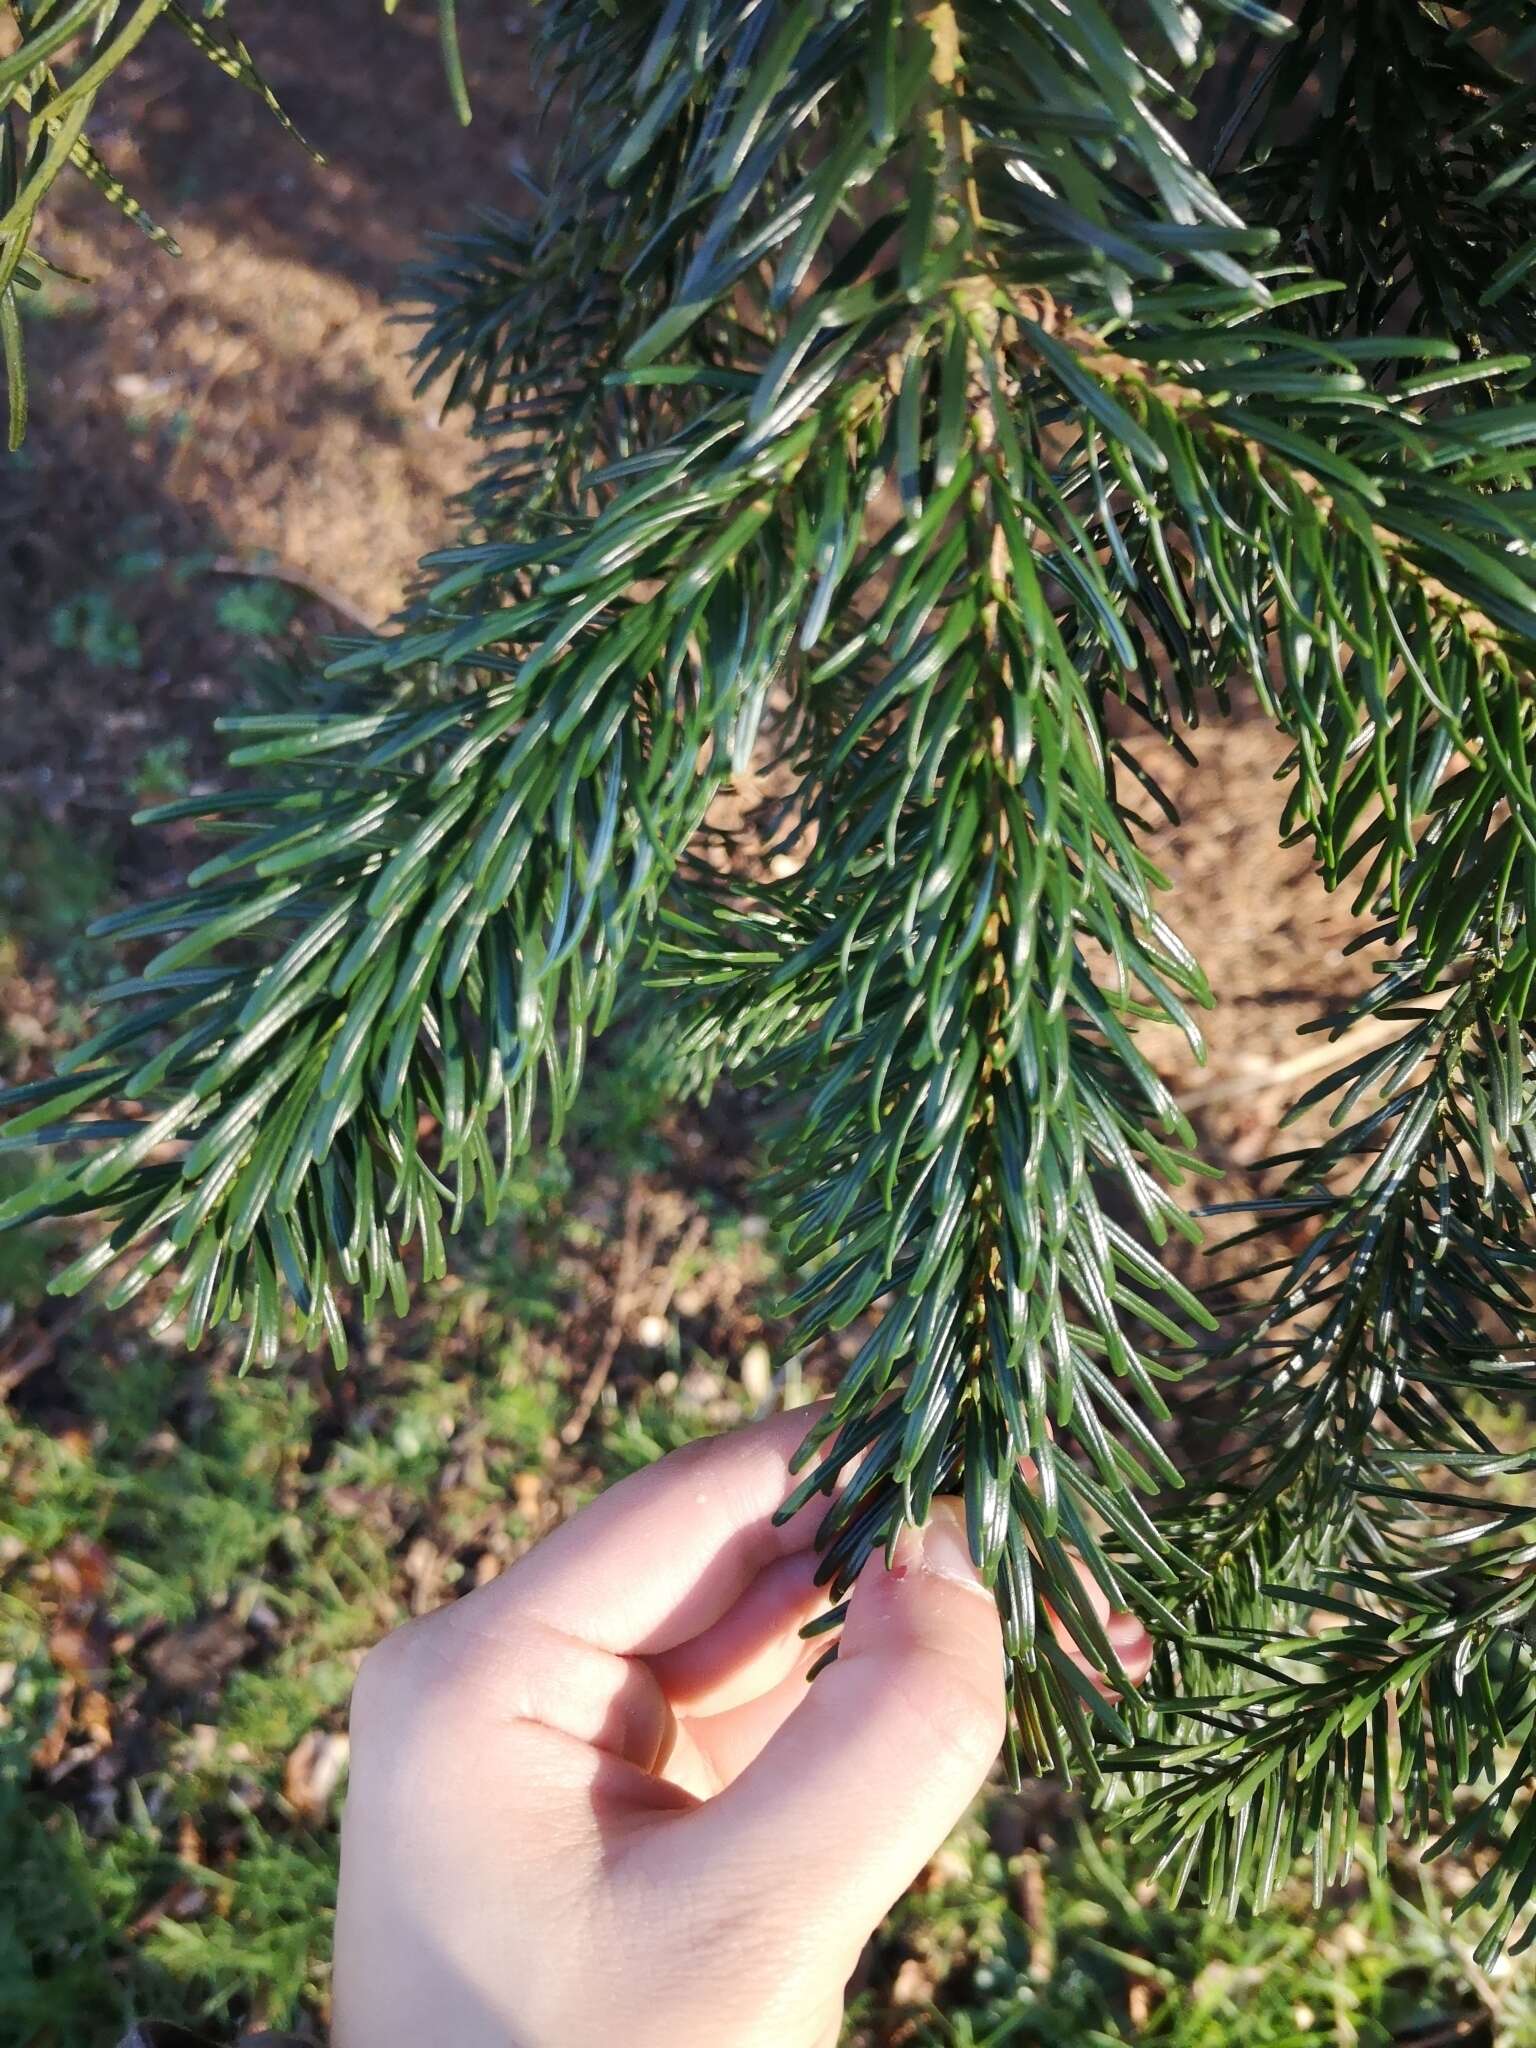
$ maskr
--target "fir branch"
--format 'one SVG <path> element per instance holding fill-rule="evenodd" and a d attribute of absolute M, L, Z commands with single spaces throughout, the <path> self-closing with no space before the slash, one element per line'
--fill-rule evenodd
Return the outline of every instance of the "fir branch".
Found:
<path fill-rule="evenodd" d="M 1195 1572 L 1180 1590 L 1193 1629 L 1165 1649 L 1166 1731 L 1121 1762 L 1143 1774 L 1142 1810 L 1156 1816 L 1163 1841 L 1201 1857 L 1207 1883 L 1244 1889 L 1328 1814 L 1328 1863 L 1349 1854 L 1362 1797 L 1361 1729 L 1373 1722 L 1376 1826 L 1392 1820 L 1394 1784 L 1402 1793 L 1403 1825 L 1424 1835 L 1435 1799 L 1450 1819 L 1455 1789 L 1496 1781 L 1536 1710 L 1526 1626 L 1530 1511 L 1436 1490 L 1425 1471 L 1486 1479 L 1530 1461 L 1500 1454 L 1482 1426 L 1491 1407 L 1530 1399 L 1536 1319 L 1527 1218 L 1536 1186 L 1535 1079 L 1523 1029 L 1534 968 L 1523 915 L 1532 871 L 1524 844 L 1508 831 L 1514 887 L 1480 892 L 1441 1000 L 1431 1000 L 1439 973 L 1428 950 L 1400 955 L 1353 1017 L 1396 1019 L 1403 1029 L 1321 1083 L 1303 1103 L 1338 1095 L 1336 1137 L 1301 1154 L 1245 1235 L 1258 1242 L 1306 1228 L 1304 1248 L 1265 1258 L 1248 1277 L 1265 1285 L 1257 1305 L 1242 1302 L 1225 1351 L 1231 1447 L 1203 1465 L 1203 1488 L 1181 1520 Z M 1476 1894 L 1498 1908 L 1484 1951 L 1501 1946 L 1531 1894 L 1530 1826 L 1518 1826 Z M 1349 1621 L 1323 1647 L 1272 1633 L 1276 1603 Z M 1458 1835 L 1497 1834 L 1518 1783 L 1518 1770 L 1461 1817 Z M 1419 856 L 1428 867 L 1449 827 L 1436 821 Z M 1274 1660 L 1326 1669 L 1275 1677 Z M 1495 1702 L 1485 1664 L 1501 1672 Z"/>
<path fill-rule="evenodd" d="M 11 1092 L 8 1144 L 80 1142 L 97 1150 L 22 1191 L 0 1220 L 45 1209 L 105 1207 L 115 1230 L 58 1282 L 68 1291 L 131 1249 L 140 1254 L 111 1297 L 125 1300 L 175 1257 L 184 1271 L 164 1318 L 185 1317 L 189 1341 L 225 1318 L 250 1318 L 253 1355 L 275 1354 L 285 1292 L 344 1356 L 336 1288 L 360 1286 L 366 1307 L 408 1288 L 401 1247 L 419 1238 L 428 1274 L 441 1268 L 443 1205 L 456 1226 L 478 1189 L 493 1204 L 508 1158 L 527 1141 L 543 1066 L 557 1115 L 578 1083 L 587 1037 L 610 1013 L 623 960 L 704 808 L 796 618 L 761 530 L 782 511 L 812 436 L 802 429 L 726 477 L 692 483 L 706 433 L 685 444 L 586 528 L 523 551 L 543 574 L 525 603 L 369 646 L 339 665 L 352 677 L 345 705 L 229 721 L 247 741 L 233 761 L 287 772 L 248 799 L 187 799 L 173 814 L 210 813 L 237 843 L 200 867 L 184 894 L 106 922 L 124 942 L 181 932 L 137 977 L 102 993 L 129 1013 L 72 1056 L 59 1078 Z M 404 692 L 355 679 L 409 666 Z M 125 1098 L 145 1105 L 126 1119 L 99 1111 Z M 664 585 L 642 602 L 628 595 L 636 579 Z M 593 604 L 591 573 L 599 563 L 609 596 Z M 419 1138 L 423 1118 L 437 1130 L 429 1163 Z M 473 656 L 480 670 L 456 688 L 458 665 Z M 505 1132 L 499 1168 L 489 1142 L 497 1120 Z"/>
<path fill-rule="evenodd" d="M 1427 4 L 1381 5 L 1375 0 L 1302 0 L 1291 36 L 1278 45 L 1253 36 L 1221 77 L 1223 103 L 1214 155 L 1226 174 L 1222 187 L 1246 216 L 1265 219 L 1281 231 L 1287 251 L 1345 285 L 1342 293 L 1308 302 L 1319 330 L 1336 334 L 1397 329 L 1448 337 L 1470 356 L 1529 350 L 1536 335 L 1536 224 L 1532 156 L 1536 143 L 1536 103 L 1526 11 L 1511 0 L 1486 0 L 1455 10 Z"/>
<path fill-rule="evenodd" d="M 123 1013 L 54 1076 L 12 1093 L 8 1145 L 69 1147 L 13 1214 L 107 1210 L 112 1228 L 64 1286 L 132 1257 L 119 1296 L 174 1262 L 187 1330 L 245 1316 L 258 1357 L 274 1352 L 286 1294 L 340 1350 L 345 1288 L 372 1307 L 501 1174 L 543 1102 L 557 1119 L 627 965 L 648 955 L 678 1069 L 704 1086 L 727 1065 L 779 1100 L 770 1185 L 794 1265 L 800 1338 L 859 1325 L 862 1342 L 806 1455 L 834 1594 L 944 1486 L 964 1492 L 974 1553 L 997 1587 L 1014 1672 L 1014 1758 L 1136 1774 L 1145 1819 L 1225 1890 L 1262 1890 L 1293 1848 L 1343 1855 L 1373 1778 L 1380 1815 L 1476 1785 L 1531 1741 L 1522 1513 L 1485 1512 L 1439 1483 L 1500 1470 L 1483 1407 L 1529 1381 L 1533 1087 L 1527 1048 L 1536 819 L 1528 740 L 1535 609 L 1531 410 L 1509 398 L 1526 358 L 1460 360 L 1446 335 L 1483 344 L 1409 251 L 1402 187 L 1385 188 L 1338 292 L 1298 264 L 1289 191 L 1260 167 L 1213 184 L 1179 138 L 1180 96 L 1232 32 L 1287 26 L 1252 0 L 1157 8 L 1133 37 L 1096 5 L 1029 0 L 621 8 L 552 0 L 543 53 L 580 112 L 527 222 L 487 219 L 422 274 L 422 370 L 475 410 L 492 453 L 464 543 L 430 562 L 402 632 L 361 642 L 297 710 L 239 726 L 254 788 L 190 803 L 226 841 L 179 895 L 115 921 L 126 943 L 180 936 L 107 996 Z M 1156 1021 L 1197 1036 L 1202 974 L 1162 919 L 1135 803 L 1165 801 L 1120 712 L 1131 709 L 1158 743 L 1245 687 L 1292 741 L 1287 824 L 1376 916 L 1383 973 L 1355 1014 L 1402 1025 L 1333 1075 L 1340 1129 L 1301 1155 L 1256 1224 L 1260 1264 L 1213 1354 L 1192 1349 L 1207 1312 L 1162 1262 L 1193 1140 L 1138 1035 Z M 765 881 L 703 858 L 706 808 L 766 733 L 793 788 L 774 827 L 795 872 Z M 1470 46 L 1435 9 L 1401 9 L 1400 48 L 1482 93 L 1475 119 L 1513 149 L 1527 115 L 1509 44 Z M 1077 1564 L 1159 1636 L 1155 1697 L 1110 1705 L 1073 1675 L 1061 1631 L 1122 1681 Z M 1167 1455 L 1164 1387 L 1192 1368 L 1230 1439 L 1183 1473 Z M 1366 0 L 1309 0 L 1281 76 L 1302 79 Z M 1536 1873 L 1528 1807 L 1487 1884 L 1507 1932 Z M 24 81 L 52 150 L 89 92 L 44 74 Z M 30 206 L 41 162 L 11 153 L 7 204 Z M 1509 1778 L 1479 1796 L 1479 1825 L 1504 1826 Z M 1356 91 L 1339 148 L 1368 143 Z"/>

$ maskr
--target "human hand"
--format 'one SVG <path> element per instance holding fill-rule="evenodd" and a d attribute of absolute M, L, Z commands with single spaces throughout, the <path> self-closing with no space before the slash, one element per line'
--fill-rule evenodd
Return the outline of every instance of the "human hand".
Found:
<path fill-rule="evenodd" d="M 924 1530 L 902 1534 L 892 1570 L 874 1556 L 855 1586 L 836 1662 L 808 1688 L 804 1674 L 823 1646 L 797 1633 L 825 1604 L 813 1580 L 819 1499 L 780 1528 L 770 1518 L 790 1489 L 789 1462 L 812 1418 L 804 1410 L 685 1448 L 611 1489 L 491 1584 L 388 1637 L 366 1660 L 357 1686 L 336 1937 L 334 2048 L 831 2048 L 839 2031 L 845 1985 L 868 1935 L 953 1826 L 982 1783 L 1004 1733 L 1003 1655 L 996 1609 L 971 1564 L 959 1505 L 940 1500 Z M 1135 1624 L 1116 1616 L 1112 1638 L 1131 1676 L 1146 1666 L 1146 1641 Z"/>

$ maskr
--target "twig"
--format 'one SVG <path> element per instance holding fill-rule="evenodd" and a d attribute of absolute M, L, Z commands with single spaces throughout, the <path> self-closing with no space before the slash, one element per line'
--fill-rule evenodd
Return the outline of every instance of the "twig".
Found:
<path fill-rule="evenodd" d="M 1412 2048 L 1454 2048 L 1454 2044 L 1465 2042 L 1471 2033 L 1484 2027 L 1491 2014 L 1460 2014 L 1424 2033 L 1411 2034 L 1405 2038 Z"/>
<path fill-rule="evenodd" d="M 572 1446 L 580 1439 L 609 1378 L 622 1339 L 639 1262 L 640 1215 L 646 1185 L 639 1176 L 630 1183 L 625 1205 L 621 1251 L 607 1327 L 599 1354 L 583 1386 L 574 1409 L 559 1432 L 562 1444 Z"/>
<path fill-rule="evenodd" d="M 378 623 L 332 587 L 318 582 L 299 570 L 281 564 L 257 560 L 248 561 L 235 556 L 220 556 L 208 565 L 211 573 L 227 576 L 279 582 L 305 593 L 366 633 L 374 633 Z"/>

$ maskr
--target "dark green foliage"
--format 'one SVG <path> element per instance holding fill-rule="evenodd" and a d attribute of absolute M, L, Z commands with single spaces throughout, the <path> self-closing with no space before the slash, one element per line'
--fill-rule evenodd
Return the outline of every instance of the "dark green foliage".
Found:
<path fill-rule="evenodd" d="M 346 651 L 295 710 L 231 721 L 250 782 L 150 814 L 203 817 L 217 846 L 181 893 L 110 922 L 134 956 L 101 1032 L 56 1077 L 13 1092 L 9 1143 L 67 1150 L 0 1218 L 100 1209 L 111 1231 L 59 1284 L 118 1268 L 117 1300 L 174 1265 L 167 1320 L 249 1323 L 253 1357 L 274 1357 L 287 1302 L 344 1357 L 341 1296 L 404 1298 L 409 1245 L 438 1271 L 443 1237 L 577 1085 L 588 1040 L 643 980 L 677 1080 L 755 1079 L 782 1105 L 771 1171 L 805 1338 L 858 1323 L 862 1343 L 807 1451 L 806 1491 L 831 1490 L 824 1569 L 836 1595 L 939 1487 L 964 1493 L 975 1553 L 997 1586 L 1013 1666 L 1015 1762 L 1132 1779 L 1139 1826 L 1219 1893 L 1261 1894 L 1299 1848 L 1346 1856 L 1359 1817 L 1506 1840 L 1480 1889 L 1502 1940 L 1536 1885 L 1528 1511 L 1483 1506 L 1475 1484 L 1524 1465 L 1484 1433 L 1491 1407 L 1529 1390 L 1536 807 L 1529 756 L 1536 590 L 1524 212 L 1536 141 L 1523 10 L 1307 0 L 1294 25 L 1249 0 L 1115 10 L 1096 1 L 684 0 L 614 11 L 558 0 L 544 9 L 545 61 L 580 111 L 527 218 L 488 218 L 421 274 L 423 370 L 475 408 L 492 452 L 464 544 L 433 560 L 399 628 Z M 1197 1040 L 1204 978 L 1161 915 L 1138 806 L 1160 805 L 1155 754 L 1242 691 L 1292 743 L 1286 825 L 1376 920 L 1355 1013 L 1402 1027 L 1329 1080 L 1339 1127 L 1248 1224 L 1257 1264 L 1233 1297 L 1200 1302 L 1164 1266 L 1194 1139 L 1139 1043 L 1162 1020 Z M 784 795 L 759 823 L 777 858 L 734 871 L 704 815 L 734 774 L 770 762 Z M 1153 1686 L 1127 1689 L 1072 1559 L 1159 1639 Z M 1073 1674 L 1063 1631 L 1122 1684 L 1113 1707 Z M 1207 176 L 1178 137 L 1224 128 Z"/>
<path fill-rule="evenodd" d="M 1227 87 L 1217 161 L 1231 168 L 1231 198 L 1245 213 L 1271 221 L 1324 273 L 1345 281 L 1347 318 L 1367 331 L 1389 325 L 1453 336 L 1473 353 L 1529 341 L 1536 267 L 1536 194 L 1530 189 L 1531 59 L 1536 52 L 1536 28 L 1520 0 L 1478 0 L 1449 21 L 1437 10 L 1379 0 L 1306 0 L 1295 12 L 1295 34 L 1279 45 L 1251 36 Z"/>

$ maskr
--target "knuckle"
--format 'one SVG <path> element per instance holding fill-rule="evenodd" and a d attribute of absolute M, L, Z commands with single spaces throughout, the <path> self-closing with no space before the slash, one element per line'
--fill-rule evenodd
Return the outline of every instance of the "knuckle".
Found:
<path fill-rule="evenodd" d="M 404 1630 L 397 1630 L 373 1645 L 364 1656 L 354 1681 L 350 1711 L 351 1728 L 355 1737 L 370 1735 L 385 1717 L 390 1704 L 397 1694 Z"/>
<path fill-rule="evenodd" d="M 438 1616 L 417 1617 L 379 1640 L 365 1654 L 354 1682 L 350 1718 L 354 1737 L 366 1740 L 386 1730 L 398 1732 L 425 1692 L 439 1689 L 442 1660 L 430 1651 Z"/>

